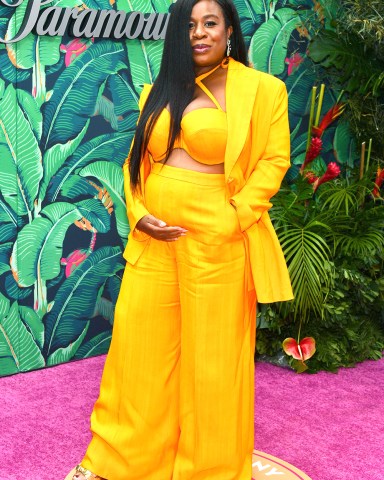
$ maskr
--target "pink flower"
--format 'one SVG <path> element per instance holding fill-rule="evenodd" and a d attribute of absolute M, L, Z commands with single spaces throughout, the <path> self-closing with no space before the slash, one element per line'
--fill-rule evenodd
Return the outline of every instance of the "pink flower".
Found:
<path fill-rule="evenodd" d="M 304 56 L 303 58 L 299 53 L 295 53 L 290 57 L 285 58 L 285 62 L 288 66 L 288 76 L 290 76 L 298 67 L 304 60 Z"/>
<path fill-rule="evenodd" d="M 61 264 L 66 266 L 65 271 L 65 277 L 69 277 L 73 272 L 89 255 L 90 251 L 88 250 L 75 250 L 66 258 L 62 258 L 61 260 Z"/>
<path fill-rule="evenodd" d="M 66 45 L 62 44 L 60 46 L 61 51 L 65 52 L 65 64 L 67 67 L 82 53 L 92 44 L 88 41 L 86 41 L 76 38 L 70 42 Z M 90 41 L 93 42 L 93 39 Z"/>
<path fill-rule="evenodd" d="M 335 163 L 337 162 L 330 162 L 327 167 L 327 169 L 323 176 L 322 176 L 316 180 L 313 184 L 313 187 L 314 193 L 320 185 L 334 179 L 339 176 L 340 172 L 340 167 Z"/>
<path fill-rule="evenodd" d="M 291 356 L 295 359 L 301 361 L 303 364 L 305 360 L 310 359 L 314 354 L 316 350 L 316 343 L 314 337 L 307 337 L 303 339 L 298 344 L 295 339 L 290 337 L 284 340 L 282 345 L 284 351 L 287 355 Z"/>

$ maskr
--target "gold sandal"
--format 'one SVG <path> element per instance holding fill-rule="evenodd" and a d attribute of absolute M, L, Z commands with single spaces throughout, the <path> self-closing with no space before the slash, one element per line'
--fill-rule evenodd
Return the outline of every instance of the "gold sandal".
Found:
<path fill-rule="evenodd" d="M 80 465 L 77 465 L 75 469 L 75 474 L 73 475 L 72 480 L 78 480 L 81 478 L 76 474 L 80 473 L 84 476 L 86 480 L 107 480 L 93 473 Z"/>

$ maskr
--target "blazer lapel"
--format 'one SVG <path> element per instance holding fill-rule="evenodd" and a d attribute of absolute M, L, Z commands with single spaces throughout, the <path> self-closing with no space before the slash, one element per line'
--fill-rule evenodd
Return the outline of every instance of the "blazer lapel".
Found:
<path fill-rule="evenodd" d="M 256 93 L 259 81 L 259 77 L 255 77 L 254 72 L 249 70 L 242 64 L 230 58 L 226 84 L 226 106 L 228 130 L 228 136 L 225 157 L 225 172 L 227 179 L 242 150 L 249 130 Z"/>

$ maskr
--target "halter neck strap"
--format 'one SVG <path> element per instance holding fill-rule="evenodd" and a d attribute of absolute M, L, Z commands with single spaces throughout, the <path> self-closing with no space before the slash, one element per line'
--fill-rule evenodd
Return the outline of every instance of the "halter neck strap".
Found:
<path fill-rule="evenodd" d="M 229 58 L 225 57 L 220 64 L 219 64 L 212 69 L 207 72 L 200 75 L 195 78 L 195 82 L 199 85 L 202 81 L 204 79 L 210 75 L 220 67 L 225 68 L 229 67 L 228 66 L 228 59 Z"/>

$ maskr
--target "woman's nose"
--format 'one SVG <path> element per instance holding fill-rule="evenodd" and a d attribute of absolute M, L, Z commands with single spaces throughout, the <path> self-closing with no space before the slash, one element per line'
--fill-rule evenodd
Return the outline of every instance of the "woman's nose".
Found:
<path fill-rule="evenodd" d="M 201 38 L 205 36 L 205 30 L 203 26 L 204 25 L 197 24 L 194 30 L 194 36 L 197 38 Z"/>

